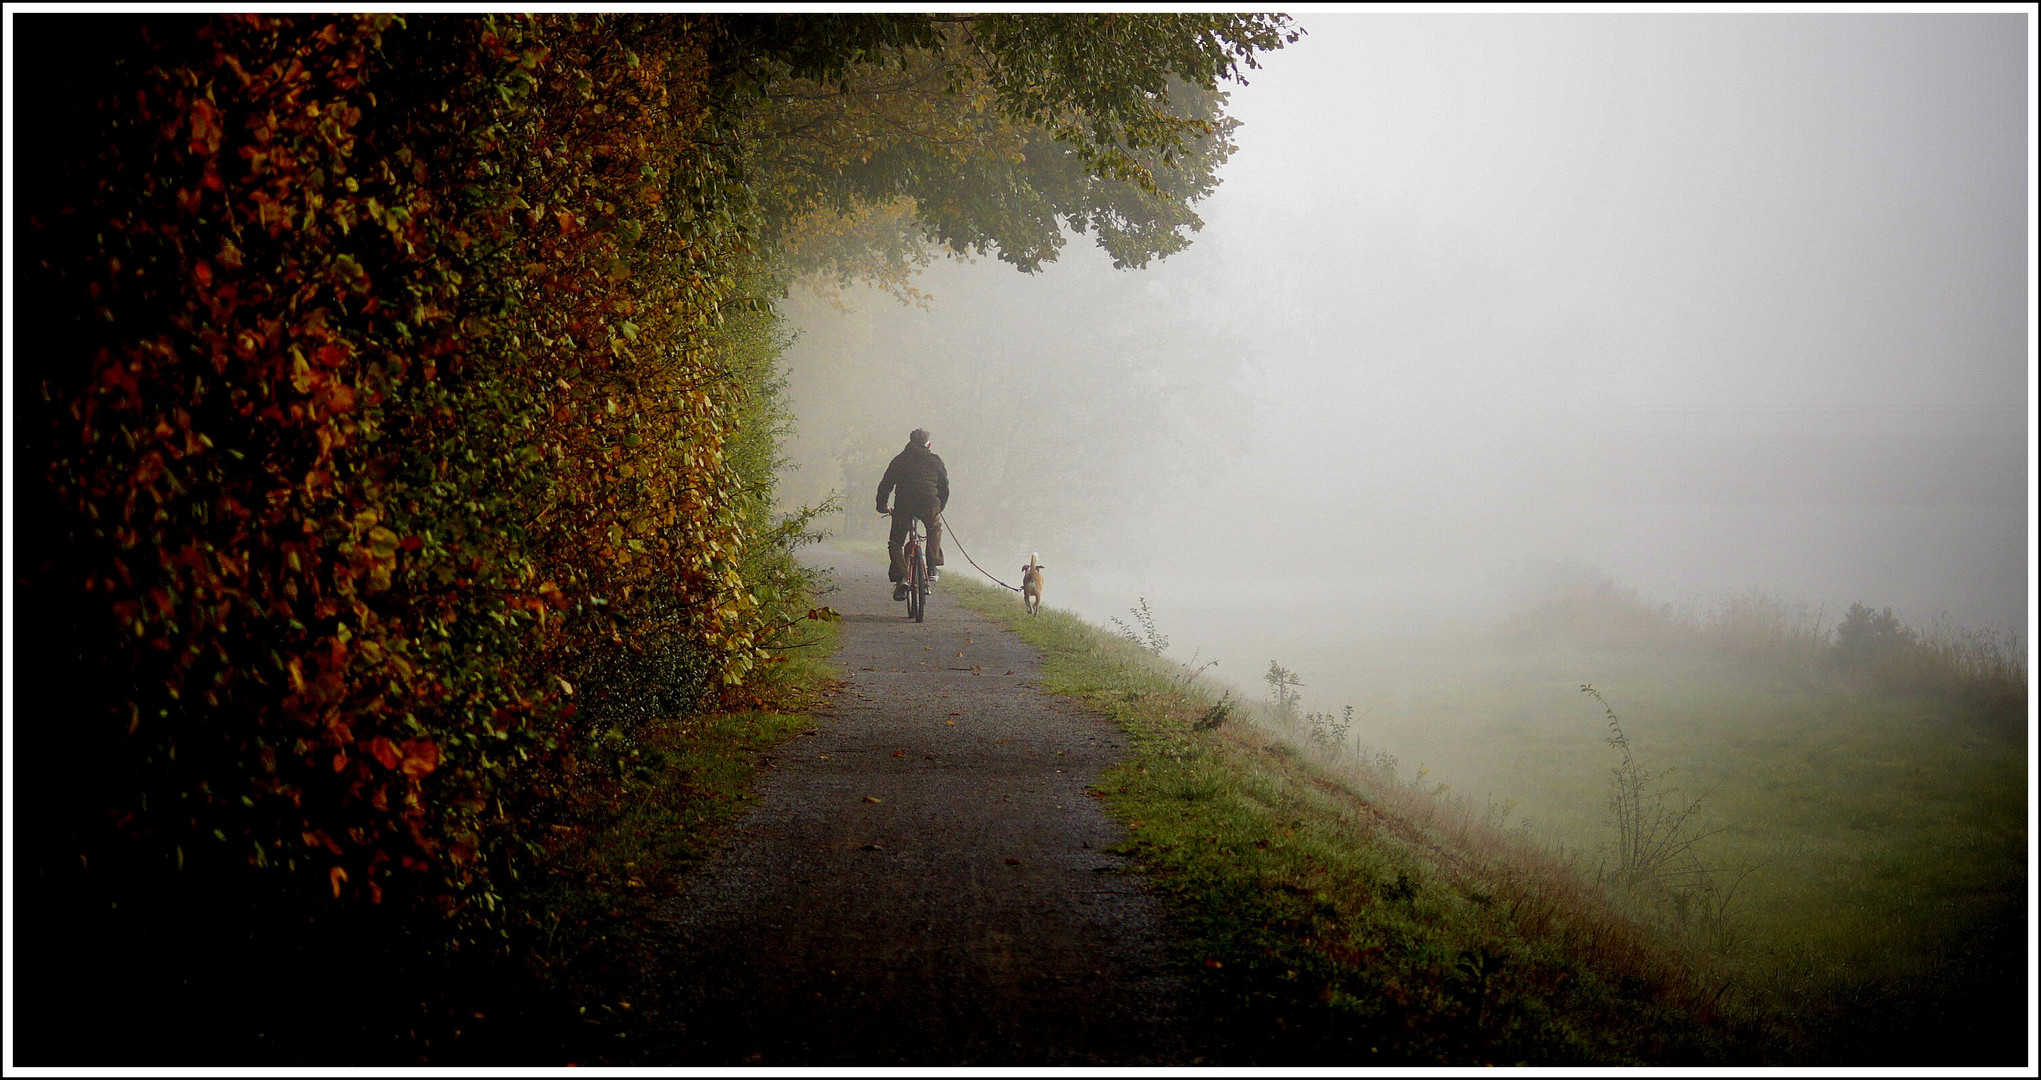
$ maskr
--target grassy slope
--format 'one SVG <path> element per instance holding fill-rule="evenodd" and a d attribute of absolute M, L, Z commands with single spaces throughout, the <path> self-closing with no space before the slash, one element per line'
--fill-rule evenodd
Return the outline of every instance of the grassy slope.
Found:
<path fill-rule="evenodd" d="M 1212 731 L 1196 729 L 1215 704 L 1213 693 L 1184 683 L 1181 670 L 1059 610 L 1028 619 L 1008 594 L 959 579 L 944 586 L 970 607 L 1000 619 L 1045 654 L 1047 687 L 1099 707 L 1130 735 L 1133 755 L 1099 782 L 1108 810 L 1132 829 L 1131 851 L 1186 934 L 1185 965 L 1197 973 L 1220 1057 L 1228 1063 L 1705 1063 L 1765 1056 L 1758 1033 L 1710 1007 L 1715 996 L 1673 957 L 1563 872 L 1512 846 L 1508 837 L 1456 819 L 1425 817 L 1424 800 L 1389 789 L 1362 795 L 1333 782 L 1297 752 L 1237 718 Z"/>
<path fill-rule="evenodd" d="M 1466 641 L 1407 643 L 1395 650 L 1306 656 L 1305 671 L 1346 670 L 1350 682 L 1380 688 L 1369 734 L 1402 733 L 1398 751 L 1478 798 L 1485 790 L 1523 799 L 1514 809 L 1537 823 L 1543 839 L 1590 851 L 1609 834 L 1605 796 L 1612 754 L 1600 737 L 1598 710 L 1577 691 L 1591 677 L 1616 708 L 1649 770 L 1673 769 L 1666 784 L 1704 798 L 1702 828 L 1723 830 L 1703 844 L 1709 864 L 1754 870 L 1735 893 L 1730 924 L 1694 935 L 1712 967 L 1737 974 L 1737 987 L 1790 1028 L 1793 1060 L 2000 1064 L 2022 1059 L 2028 734 L 2022 722 L 1931 695 L 1903 695 L 1843 685 L 1830 672 L 1678 642 L 1647 646 L 1591 645 L 1559 635 L 1529 645 Z"/>
<path fill-rule="evenodd" d="M 1673 780 L 1694 793 L 1708 792 L 1705 817 L 1726 830 L 1710 843 L 1710 858 L 1733 865 L 1763 865 L 1745 886 L 1740 949 L 1846 968 L 1858 979 L 1918 978 L 1917 968 L 1947 955 L 1934 941 L 2002 910 L 2006 891 L 2025 886 L 2025 738 L 2020 729 L 1982 723 L 1943 702 L 1870 693 L 1850 694 L 1805 682 L 1750 687 L 1748 672 L 1689 662 L 1664 671 L 1616 658 L 1602 664 L 1621 686 L 1627 720 L 1646 738 L 1652 761 L 1678 767 Z M 1574 804 L 1592 806 L 1606 770 L 1606 750 L 1587 738 L 1575 739 Z M 1543 763 L 1558 761 L 1560 749 L 1534 746 L 1536 722 L 1483 726 L 1490 746 L 1519 748 Z"/>

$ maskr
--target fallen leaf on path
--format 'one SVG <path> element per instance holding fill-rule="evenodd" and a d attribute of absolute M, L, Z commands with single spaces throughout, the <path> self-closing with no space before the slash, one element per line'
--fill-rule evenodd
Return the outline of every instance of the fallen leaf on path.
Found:
<path fill-rule="evenodd" d="M 1021 860 L 1014 857 L 1008 857 L 1003 861 L 1009 865 L 1021 865 Z"/>
<path fill-rule="evenodd" d="M 955 726 L 955 720 L 946 721 L 946 726 Z"/>
<path fill-rule="evenodd" d="M 873 796 L 868 795 L 864 797 L 863 801 L 867 803 L 877 804 L 882 803 L 883 799 Z"/>
<path fill-rule="evenodd" d="M 876 843 L 868 843 L 861 846 L 860 850 L 867 851 L 878 851 L 883 850 L 882 846 Z"/>
<path fill-rule="evenodd" d="M 904 757 L 905 751 L 904 750 L 900 751 L 896 751 L 892 756 L 896 758 Z"/>

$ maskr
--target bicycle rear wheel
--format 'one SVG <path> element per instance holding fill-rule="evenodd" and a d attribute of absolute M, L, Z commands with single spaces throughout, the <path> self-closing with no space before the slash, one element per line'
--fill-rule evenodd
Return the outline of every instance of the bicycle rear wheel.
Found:
<path fill-rule="evenodd" d="M 924 622 L 927 594 L 927 586 L 925 560 L 918 549 L 909 563 L 909 616 L 918 623 Z"/>

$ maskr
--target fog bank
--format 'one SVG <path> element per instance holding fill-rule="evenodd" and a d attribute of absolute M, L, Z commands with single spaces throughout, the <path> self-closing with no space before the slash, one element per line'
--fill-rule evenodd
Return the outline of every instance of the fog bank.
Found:
<path fill-rule="evenodd" d="M 1144 271 L 1116 272 L 1079 236 L 1044 273 L 1026 277 L 997 262 L 936 264 L 920 279 L 927 309 L 853 291 L 846 311 L 799 292 L 788 303 L 801 336 L 788 361 L 796 413 L 794 503 L 845 493 L 840 536 L 882 539 L 871 488 L 911 427 L 930 427 L 953 477 L 952 525 L 979 563 L 1000 574 L 1037 549 L 1050 569 L 1049 602 L 1102 619 L 1146 596 L 1181 652 L 1218 652 L 1241 681 L 1294 642 L 1397 637 L 1486 622 L 1536 589 L 1540 566 L 1592 566 L 1658 600 L 1687 605 L 1757 586 L 1837 612 L 1854 600 L 1974 626 L 2026 627 L 2031 553 L 2024 23 L 2016 16 L 1308 16 L 1309 35 L 1233 94 L 1242 143 L 1192 249 Z"/>

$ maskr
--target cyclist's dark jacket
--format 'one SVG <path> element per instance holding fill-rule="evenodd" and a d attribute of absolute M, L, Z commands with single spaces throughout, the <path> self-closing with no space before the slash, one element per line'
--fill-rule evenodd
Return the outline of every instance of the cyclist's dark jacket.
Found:
<path fill-rule="evenodd" d="M 941 458 L 922 445 L 911 443 L 890 462 L 877 490 L 876 506 L 882 512 L 887 508 L 888 494 L 898 487 L 897 509 L 904 511 L 939 510 L 945 507 L 950 493 L 946 468 Z"/>

